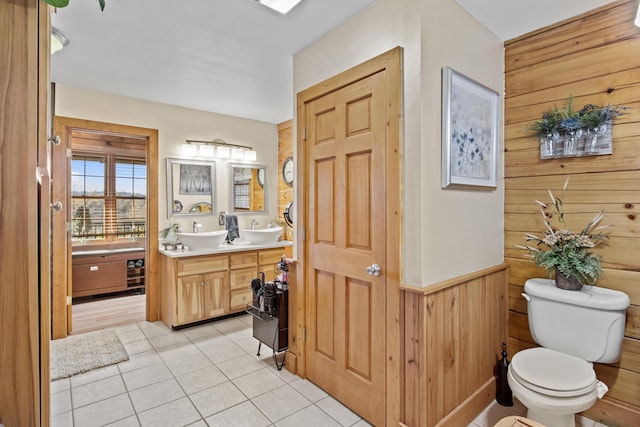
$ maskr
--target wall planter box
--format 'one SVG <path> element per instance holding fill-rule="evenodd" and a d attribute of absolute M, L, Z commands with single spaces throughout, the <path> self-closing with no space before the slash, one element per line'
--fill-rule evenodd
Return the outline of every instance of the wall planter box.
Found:
<path fill-rule="evenodd" d="M 556 134 L 540 138 L 540 160 L 573 157 L 578 157 L 604 155 L 612 154 L 612 121 L 609 121 L 597 131 L 580 129 L 572 134 L 565 132 Z"/>

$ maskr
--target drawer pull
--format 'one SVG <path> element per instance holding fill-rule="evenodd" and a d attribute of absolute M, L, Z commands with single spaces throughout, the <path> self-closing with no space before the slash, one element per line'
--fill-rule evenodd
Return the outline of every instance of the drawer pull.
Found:
<path fill-rule="evenodd" d="M 99 270 L 99 266 L 90 266 L 89 270 L 92 271 L 97 271 Z"/>

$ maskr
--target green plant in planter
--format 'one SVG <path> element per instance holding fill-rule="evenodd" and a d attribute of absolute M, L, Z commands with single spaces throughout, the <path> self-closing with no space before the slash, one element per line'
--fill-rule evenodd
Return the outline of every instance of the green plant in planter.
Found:
<path fill-rule="evenodd" d="M 528 130 L 534 131 L 539 138 L 542 138 L 550 136 L 557 132 L 562 118 L 560 112 L 555 105 L 554 108 L 547 111 L 542 114 L 541 120 L 534 122 L 529 126 Z"/>
<path fill-rule="evenodd" d="M 623 114 L 626 107 L 619 106 L 613 107 L 610 105 L 603 107 L 597 106 L 593 104 L 586 104 L 579 112 L 582 119 L 583 126 L 588 129 L 592 129 L 593 130 L 598 129 L 602 126 L 612 122 L 617 117 Z"/>
<path fill-rule="evenodd" d="M 181 231 L 181 227 L 179 223 L 175 222 L 176 223 L 170 223 L 169 227 L 163 229 L 159 231 L 159 234 L 162 239 L 165 239 L 172 234 L 173 234 L 175 238 L 175 233 L 179 232 Z"/>
<path fill-rule="evenodd" d="M 535 201 L 540 208 L 546 230 L 542 237 L 527 232 L 524 239 L 529 242 L 536 242 L 536 247 L 517 245 L 519 249 L 527 250 L 537 266 L 546 269 L 550 277 L 555 271 L 557 277 L 559 272 L 568 278 L 573 279 L 581 284 L 594 285 L 602 274 L 602 257 L 590 250 L 610 237 L 602 232 L 612 225 L 598 226 L 603 217 L 603 211 L 600 212 L 578 233 L 566 229 L 563 207 L 563 199 L 569 180 L 568 178 L 564 184 L 563 195 L 557 199 L 549 189 L 551 204 Z M 558 221 L 556 225 L 551 225 L 554 220 Z M 547 208 L 551 208 L 551 212 L 545 212 Z"/>
<path fill-rule="evenodd" d="M 42 0 L 46 3 L 49 4 L 54 7 L 59 8 L 63 8 L 69 5 L 69 0 Z M 104 11 L 105 5 L 105 0 L 98 0 L 99 5 L 101 9 L 101 11 Z"/>

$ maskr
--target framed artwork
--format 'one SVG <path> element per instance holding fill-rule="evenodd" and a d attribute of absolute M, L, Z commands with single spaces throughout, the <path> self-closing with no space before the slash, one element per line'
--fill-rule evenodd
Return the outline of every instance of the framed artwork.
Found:
<path fill-rule="evenodd" d="M 211 168 L 209 165 L 191 164 L 186 164 L 182 163 L 180 167 L 179 195 L 212 195 L 212 183 Z"/>
<path fill-rule="evenodd" d="M 497 92 L 463 75 L 448 67 L 443 67 L 442 108 L 442 188 L 477 187 L 496 188 L 498 151 L 498 106 L 499 96 Z"/>

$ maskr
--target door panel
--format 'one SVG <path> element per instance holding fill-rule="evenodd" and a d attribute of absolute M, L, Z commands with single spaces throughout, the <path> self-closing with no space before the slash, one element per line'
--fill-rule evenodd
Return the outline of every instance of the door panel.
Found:
<path fill-rule="evenodd" d="M 309 194 L 308 220 L 310 232 L 307 259 L 308 283 L 309 331 L 307 345 L 307 363 L 308 377 L 374 425 L 385 425 L 386 281 L 384 272 L 386 261 L 386 236 L 385 121 L 384 72 L 380 72 L 306 103 L 305 110 L 307 137 L 306 167 L 309 171 Z M 381 266 L 383 275 L 369 276 L 366 269 L 375 262 Z"/>
<path fill-rule="evenodd" d="M 204 306 L 204 315 L 206 318 L 219 316 L 224 314 L 228 309 L 225 310 L 225 305 L 229 306 L 229 293 L 225 290 L 228 279 L 228 273 L 225 271 L 205 274 L 203 276 L 204 285 L 202 289 L 202 298 Z M 225 296 L 227 300 L 225 304 Z"/>
<path fill-rule="evenodd" d="M 200 295 L 203 281 L 201 275 L 193 275 L 178 278 L 177 287 L 177 322 L 179 325 L 200 320 L 203 318 L 203 307 Z"/>

